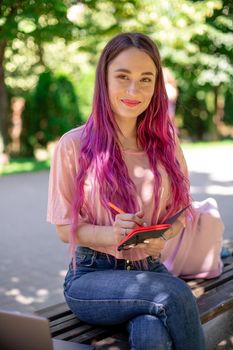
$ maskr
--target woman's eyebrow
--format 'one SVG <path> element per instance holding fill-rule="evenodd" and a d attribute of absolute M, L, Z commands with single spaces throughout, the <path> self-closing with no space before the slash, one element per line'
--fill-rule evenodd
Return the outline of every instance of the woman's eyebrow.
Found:
<path fill-rule="evenodd" d="M 129 70 L 124 68 L 121 68 L 117 69 L 113 72 L 122 72 L 130 74 L 132 72 Z M 142 75 L 149 75 L 154 76 L 154 73 L 149 71 L 148 72 L 144 72 L 140 74 Z"/>

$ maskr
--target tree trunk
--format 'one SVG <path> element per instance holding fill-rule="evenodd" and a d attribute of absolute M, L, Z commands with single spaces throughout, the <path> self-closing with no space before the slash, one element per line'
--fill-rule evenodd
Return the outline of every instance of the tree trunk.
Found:
<path fill-rule="evenodd" d="M 224 112 L 224 102 L 221 96 L 220 91 L 220 86 L 215 86 L 214 89 L 214 113 L 213 118 L 212 133 L 212 137 L 214 140 L 218 140 L 219 138 L 219 131 L 220 127 Z"/>
<path fill-rule="evenodd" d="M 8 104 L 7 93 L 5 84 L 4 73 L 4 56 L 6 45 L 6 41 L 4 41 L 6 40 L 0 41 L 0 155 L 6 150 L 7 134 L 7 122 Z"/>

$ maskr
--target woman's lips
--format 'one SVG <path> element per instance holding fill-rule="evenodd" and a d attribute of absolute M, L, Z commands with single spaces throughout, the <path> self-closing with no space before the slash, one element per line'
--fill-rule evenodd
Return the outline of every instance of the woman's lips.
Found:
<path fill-rule="evenodd" d="M 134 107 L 140 104 L 141 102 L 142 101 L 127 99 L 121 99 L 122 102 L 126 105 L 130 107 Z"/>

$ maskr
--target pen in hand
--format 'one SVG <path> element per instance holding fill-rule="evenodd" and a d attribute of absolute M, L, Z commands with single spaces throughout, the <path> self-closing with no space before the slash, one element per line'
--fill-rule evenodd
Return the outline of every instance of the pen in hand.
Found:
<path fill-rule="evenodd" d="M 116 211 L 116 212 L 120 214 L 124 214 L 125 212 L 114 204 L 110 202 L 108 202 L 109 207 L 110 207 Z"/>
<path fill-rule="evenodd" d="M 124 211 L 120 208 L 116 206 L 116 205 L 111 202 L 108 202 L 109 207 L 110 207 L 116 211 L 116 212 L 120 214 L 124 214 L 126 212 Z M 147 224 L 145 223 L 142 224 L 138 226 L 147 226 Z"/>
<path fill-rule="evenodd" d="M 114 204 L 112 202 L 108 202 L 109 207 L 113 209 L 118 213 L 121 214 L 125 213 L 122 209 L 118 207 Z M 135 244 L 131 244 L 130 246 L 129 244 L 129 248 L 132 248 L 136 246 Z M 139 226 L 147 226 L 147 224 L 145 223 L 141 225 Z M 146 244 L 150 242 L 146 240 L 143 242 L 146 243 Z"/>
<path fill-rule="evenodd" d="M 124 214 L 125 213 L 122 209 L 118 207 L 114 204 L 112 202 L 108 202 L 109 207 L 110 207 L 116 211 L 116 212 L 120 214 Z M 130 247 L 129 245 L 129 248 L 133 248 L 134 246 L 134 245 L 133 243 Z"/>

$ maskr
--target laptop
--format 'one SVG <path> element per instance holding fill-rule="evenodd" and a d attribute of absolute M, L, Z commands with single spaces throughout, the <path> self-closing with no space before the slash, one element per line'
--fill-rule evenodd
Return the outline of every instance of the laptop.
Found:
<path fill-rule="evenodd" d="M 55 339 L 52 339 L 51 337 L 48 320 L 46 318 L 37 316 L 24 314 L 15 312 L 4 311 L 0 310 L 0 349 L 3 350 L 94 350 L 93 346 L 77 343 Z"/>

